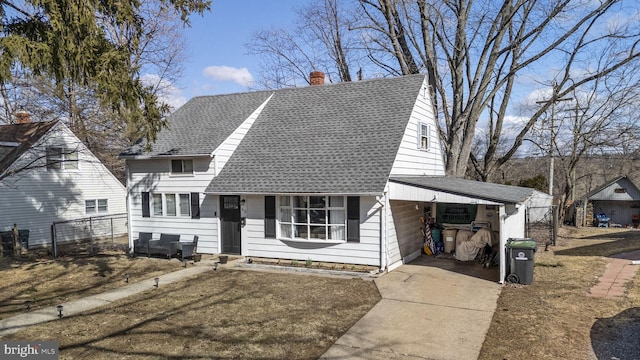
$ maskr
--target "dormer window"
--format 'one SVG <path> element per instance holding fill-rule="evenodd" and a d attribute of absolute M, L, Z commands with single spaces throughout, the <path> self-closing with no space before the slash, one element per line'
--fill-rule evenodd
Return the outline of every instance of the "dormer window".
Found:
<path fill-rule="evenodd" d="M 78 170 L 78 151 L 62 147 L 51 146 L 46 148 L 46 161 L 47 169 L 74 170 Z"/>
<path fill-rule="evenodd" d="M 181 159 L 177 160 L 171 160 L 171 173 L 174 174 L 193 174 L 193 161 L 191 160 L 184 160 Z"/>

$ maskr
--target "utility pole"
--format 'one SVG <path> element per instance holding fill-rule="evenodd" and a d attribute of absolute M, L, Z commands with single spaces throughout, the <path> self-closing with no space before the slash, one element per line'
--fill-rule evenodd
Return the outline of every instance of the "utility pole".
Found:
<path fill-rule="evenodd" d="M 554 195 L 553 191 L 554 173 L 554 155 L 555 133 L 554 126 L 555 110 L 555 106 L 557 102 L 574 100 L 572 97 L 562 98 L 557 98 L 558 87 L 556 82 L 554 80 L 553 84 L 552 95 L 551 99 L 542 101 L 535 102 L 539 104 L 551 103 L 550 129 L 550 133 L 549 158 L 549 188 L 548 192 L 552 197 Z"/>

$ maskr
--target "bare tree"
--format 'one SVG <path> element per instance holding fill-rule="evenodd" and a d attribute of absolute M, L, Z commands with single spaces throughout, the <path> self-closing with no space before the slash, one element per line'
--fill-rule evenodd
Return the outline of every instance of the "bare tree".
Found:
<path fill-rule="evenodd" d="M 349 15 L 352 4 L 338 0 L 319 0 L 310 3 L 305 7 L 297 9 L 298 21 L 293 30 L 277 29 L 266 29 L 254 33 L 247 47 L 251 53 L 259 56 L 261 60 L 261 69 L 257 81 L 257 86 L 261 88 L 277 88 L 297 86 L 301 84 L 309 85 L 309 72 L 313 70 L 321 70 L 329 77 L 330 81 L 341 82 L 353 81 L 353 69 L 360 56 L 356 48 L 357 41 L 356 34 L 349 31 L 352 21 Z M 359 68 L 357 77 L 362 79 L 362 72 Z"/>
<path fill-rule="evenodd" d="M 600 2 L 561 0 L 543 2 L 522 0 L 497 2 L 475 2 L 468 0 L 439 1 L 359 0 L 364 14 L 358 28 L 377 35 L 370 36 L 367 47 L 374 62 L 392 73 L 407 74 L 425 70 L 431 75 L 443 126 L 441 133 L 446 151 L 446 170 L 449 175 L 464 176 L 470 161 L 481 179 L 485 179 L 515 154 L 530 129 L 547 110 L 552 102 L 541 107 L 512 139 L 503 138 L 504 121 L 511 104 L 518 77 L 544 67 L 559 70 L 547 74 L 549 85 L 556 76 L 560 87 L 555 96 L 561 97 L 572 92 L 575 88 L 604 76 L 638 59 L 637 45 L 640 35 L 637 22 L 629 21 L 610 22 L 609 14 L 620 11 L 637 12 L 638 5 L 633 2 L 610 0 Z M 488 141 L 480 159 L 472 155 L 473 140 L 479 119 L 488 117 Z M 595 51 L 601 59 L 609 59 L 595 68 L 588 63 Z M 499 145 L 506 140 L 510 143 L 504 152 L 498 153 Z M 396 65 L 388 63 L 389 54 L 395 58 Z"/>
<path fill-rule="evenodd" d="M 589 88 L 581 89 L 573 93 L 574 108 L 569 108 L 565 116 L 559 116 L 557 120 L 557 135 L 551 138 L 553 151 L 558 154 L 561 180 L 559 197 L 561 205 L 560 217 L 564 219 L 564 210 L 573 198 L 576 184 L 576 169 L 581 168 L 589 168 L 588 164 L 584 164 L 587 156 L 620 155 L 628 153 L 629 148 L 640 145 L 640 131 L 637 112 L 640 108 L 640 103 L 637 99 L 640 94 L 640 83 L 626 72 L 622 72 L 614 76 L 601 78 L 589 84 Z M 609 179 L 620 174 L 615 171 L 606 171 L 601 174 L 603 179 Z"/>

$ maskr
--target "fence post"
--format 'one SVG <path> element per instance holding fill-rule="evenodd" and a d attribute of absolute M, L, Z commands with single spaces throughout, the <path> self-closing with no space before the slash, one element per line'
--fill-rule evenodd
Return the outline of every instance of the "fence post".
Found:
<path fill-rule="evenodd" d="M 111 244 L 113 249 L 114 245 L 114 233 L 113 220 L 113 216 L 112 218 L 111 216 L 110 221 L 111 237 L 112 242 Z"/>
<path fill-rule="evenodd" d="M 93 254 L 94 254 L 94 241 L 93 236 L 92 221 L 92 217 L 89 217 L 89 227 L 90 249 L 90 253 Z"/>
<path fill-rule="evenodd" d="M 51 226 L 51 230 L 52 248 L 52 253 L 54 258 L 57 258 L 57 249 L 55 231 L 55 221 Z"/>
<path fill-rule="evenodd" d="M 559 216 L 558 212 L 559 208 L 558 205 L 554 205 L 553 208 L 553 222 L 552 227 L 553 225 L 552 240 L 552 245 L 556 247 L 556 242 L 558 231 L 558 226 Z"/>

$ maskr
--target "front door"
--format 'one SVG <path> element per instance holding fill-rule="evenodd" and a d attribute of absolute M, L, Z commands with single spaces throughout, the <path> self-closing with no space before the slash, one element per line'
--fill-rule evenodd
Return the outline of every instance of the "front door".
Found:
<path fill-rule="evenodd" d="M 241 254 L 241 221 L 240 196 L 220 196 L 221 210 L 221 219 L 222 253 L 229 254 Z"/>

